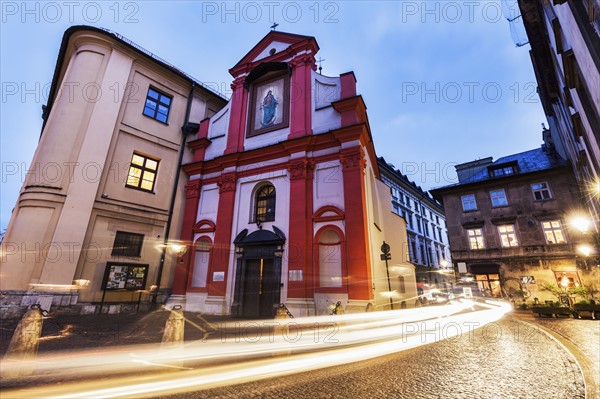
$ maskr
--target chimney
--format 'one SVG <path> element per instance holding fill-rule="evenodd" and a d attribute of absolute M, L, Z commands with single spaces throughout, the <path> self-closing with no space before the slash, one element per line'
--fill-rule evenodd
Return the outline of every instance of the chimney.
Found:
<path fill-rule="evenodd" d="M 468 180 L 481 171 L 485 169 L 493 163 L 493 157 L 488 157 L 486 158 L 477 160 L 461 164 L 455 166 L 459 182 L 462 183 Z"/>

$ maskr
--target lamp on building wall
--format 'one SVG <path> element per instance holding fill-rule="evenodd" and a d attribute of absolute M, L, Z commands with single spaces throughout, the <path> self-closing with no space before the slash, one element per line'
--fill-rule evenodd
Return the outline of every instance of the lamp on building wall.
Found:
<path fill-rule="evenodd" d="M 560 281 L 560 284 L 563 289 L 564 290 L 566 291 L 569 286 L 570 282 L 568 277 L 567 277 L 566 273 L 563 273 L 563 275 Z"/>
<path fill-rule="evenodd" d="M 273 254 L 275 257 L 279 257 L 279 258 L 283 257 L 284 251 L 283 245 L 277 245 L 277 247 L 274 251 Z"/>
<path fill-rule="evenodd" d="M 244 251 L 242 247 L 237 247 L 235 253 L 236 259 L 240 259 L 243 258 L 244 254 Z"/>
<path fill-rule="evenodd" d="M 173 253 L 177 254 L 178 257 L 182 257 L 187 253 L 188 247 L 186 244 L 181 242 L 172 241 L 166 244 L 166 248 L 172 252 Z"/>
<path fill-rule="evenodd" d="M 576 215 L 571 218 L 570 222 L 571 226 L 581 233 L 587 233 L 592 225 L 592 221 L 586 216 L 582 215 Z"/>

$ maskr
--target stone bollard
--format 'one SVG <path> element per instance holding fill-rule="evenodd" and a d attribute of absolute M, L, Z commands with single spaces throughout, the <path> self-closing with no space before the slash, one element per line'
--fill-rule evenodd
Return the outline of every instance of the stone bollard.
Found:
<path fill-rule="evenodd" d="M 341 305 L 341 301 L 338 301 L 336 304 L 332 314 L 339 315 L 345 314 L 345 310 L 342 304 Z"/>
<path fill-rule="evenodd" d="M 3 377 L 20 377 L 32 375 L 34 367 L 34 362 L 36 358 L 43 325 L 43 312 L 39 304 L 35 304 L 25 313 L 18 325 L 13 335 L 4 359 L 4 366 L 7 366 L 12 361 L 20 362 L 19 367 L 6 367 L 2 374 Z"/>
<path fill-rule="evenodd" d="M 183 313 L 181 305 L 175 305 L 170 312 L 171 312 L 165 324 L 162 340 L 162 344 L 168 345 L 169 344 L 183 343 L 184 339 L 184 332 L 185 322 Z"/>
<path fill-rule="evenodd" d="M 370 302 L 369 302 L 366 307 L 366 312 L 374 312 L 375 310 L 375 309 L 374 305 Z"/>
<path fill-rule="evenodd" d="M 275 327 L 274 334 L 277 336 L 281 335 L 282 337 L 285 332 L 286 336 L 289 333 L 287 323 L 285 320 L 289 319 L 289 315 L 288 315 L 284 304 L 280 304 L 277 309 L 276 314 L 274 318 L 276 320 L 282 320 L 277 322 L 278 323 Z"/>
<path fill-rule="evenodd" d="M 275 315 L 274 320 L 277 320 L 277 324 L 274 328 L 274 337 L 277 337 L 276 342 L 280 336 L 282 343 L 289 335 L 289 330 L 288 321 L 290 318 L 287 309 L 284 304 L 280 304 L 276 311 Z M 291 351 L 287 351 L 279 354 L 273 353 L 272 356 L 275 357 L 280 356 L 291 355 Z"/>
<path fill-rule="evenodd" d="M 183 368 L 184 362 L 182 358 L 184 346 L 184 335 L 185 321 L 182 306 L 176 305 L 170 310 L 170 314 L 165 324 L 161 345 L 161 349 L 169 351 L 164 354 L 174 360 L 166 361 L 173 367 Z"/>

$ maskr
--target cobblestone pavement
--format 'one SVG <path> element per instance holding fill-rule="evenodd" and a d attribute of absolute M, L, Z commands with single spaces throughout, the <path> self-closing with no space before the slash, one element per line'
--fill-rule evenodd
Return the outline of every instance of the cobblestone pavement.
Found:
<path fill-rule="evenodd" d="M 217 389 L 167 396 L 170 399 L 207 398 L 221 399 L 232 398 L 369 398 L 457 398 L 495 399 L 499 398 L 570 399 L 584 398 L 584 382 L 580 371 L 574 359 L 555 341 L 535 328 L 511 317 L 502 320 L 475 331 L 472 336 L 466 333 L 461 336 L 391 355 L 363 362 L 250 383 Z"/>
<path fill-rule="evenodd" d="M 596 390 L 596 398 L 600 398 L 600 321 L 596 320 L 581 320 L 570 318 L 548 318 L 536 317 L 530 313 L 517 313 L 515 316 L 522 320 L 542 326 L 558 334 L 574 344 L 589 360 L 592 367 L 591 373 L 595 380 Z"/>
<path fill-rule="evenodd" d="M 470 336 L 466 331 L 460 336 L 373 360 L 229 387 L 169 396 L 169 399 L 208 398 L 369 398 L 479 398 L 584 399 L 583 377 L 573 357 L 556 342 L 538 329 L 511 316 L 507 317 L 476 331 Z M 39 352 L 69 349 L 78 349 L 117 345 L 152 343 L 161 342 L 163 326 L 170 313 L 163 311 L 130 315 L 62 316 L 45 320 Z M 202 339 L 208 332 L 218 338 L 220 322 L 231 318 L 204 316 L 186 313 L 186 340 Z M 578 337 L 578 343 L 586 352 L 593 352 L 595 343 L 587 339 L 589 332 L 578 333 L 582 320 L 548 319 L 541 323 L 554 323 L 563 333 Z M 4 354 L 18 320 L 11 320 L 0 323 L 0 354 Z M 594 331 L 594 324 L 589 324 L 590 331 Z"/>

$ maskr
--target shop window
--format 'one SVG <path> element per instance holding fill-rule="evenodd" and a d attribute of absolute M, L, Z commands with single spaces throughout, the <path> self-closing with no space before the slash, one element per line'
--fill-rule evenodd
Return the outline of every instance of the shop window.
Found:
<path fill-rule="evenodd" d="M 483 296 L 500 297 L 502 296 L 500 282 L 498 274 L 477 274 L 476 279 L 479 290 Z"/>
<path fill-rule="evenodd" d="M 578 275 L 577 271 L 556 271 L 554 272 L 558 287 L 566 290 L 581 287 L 581 282 Z"/>

